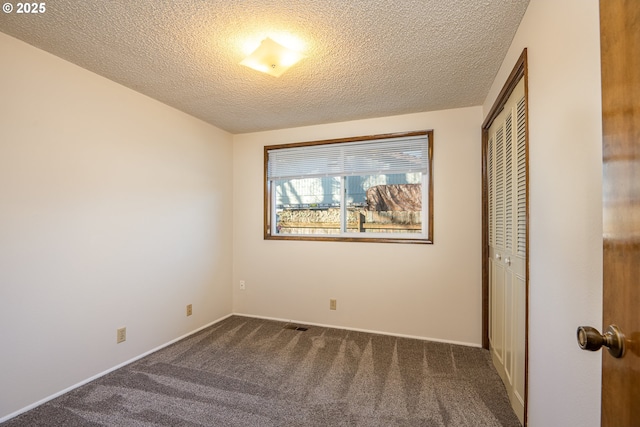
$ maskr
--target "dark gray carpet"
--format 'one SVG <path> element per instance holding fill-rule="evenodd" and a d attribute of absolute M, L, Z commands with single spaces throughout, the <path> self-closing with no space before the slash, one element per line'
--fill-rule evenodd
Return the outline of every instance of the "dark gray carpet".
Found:
<path fill-rule="evenodd" d="M 504 387 L 492 365 L 488 351 L 475 348 L 312 326 L 306 331 L 283 329 L 285 323 L 233 316 L 147 357 L 135 362 L 4 423 L 2 427 L 31 426 L 362 426 L 520 426 L 509 404 Z"/>

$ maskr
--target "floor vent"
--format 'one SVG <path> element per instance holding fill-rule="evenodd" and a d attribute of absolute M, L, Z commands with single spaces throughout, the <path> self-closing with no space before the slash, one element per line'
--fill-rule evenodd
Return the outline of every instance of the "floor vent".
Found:
<path fill-rule="evenodd" d="M 295 324 L 288 323 L 282 328 L 287 329 L 299 331 L 307 331 L 308 329 L 308 328 L 295 325 Z"/>

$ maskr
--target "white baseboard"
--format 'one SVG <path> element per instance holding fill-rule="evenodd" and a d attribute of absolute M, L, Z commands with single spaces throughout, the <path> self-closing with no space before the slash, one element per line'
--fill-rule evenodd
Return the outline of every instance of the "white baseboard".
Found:
<path fill-rule="evenodd" d="M 389 332 L 379 331 L 357 328 L 335 325 L 331 325 L 301 321 L 290 319 L 286 319 L 263 316 L 241 313 L 233 313 L 234 315 L 239 316 L 254 318 L 284 322 L 288 322 L 303 326 L 306 325 L 329 328 L 335 329 L 339 329 L 383 335 L 406 338 L 450 344 L 478 348 L 482 348 L 482 344 L 464 342 L 451 340 L 446 340 L 429 337 L 393 333 Z"/>
<path fill-rule="evenodd" d="M 1 418 L 0 419 L 0 423 L 2 423 L 21 414 L 37 407 L 66 393 L 97 379 L 109 373 L 145 357 L 187 337 L 194 334 L 223 320 L 234 315 L 233 313 L 232 313 L 211 322 L 192 331 L 168 342 L 148 351 L 106 370 L 82 381 L 29 405 Z"/>

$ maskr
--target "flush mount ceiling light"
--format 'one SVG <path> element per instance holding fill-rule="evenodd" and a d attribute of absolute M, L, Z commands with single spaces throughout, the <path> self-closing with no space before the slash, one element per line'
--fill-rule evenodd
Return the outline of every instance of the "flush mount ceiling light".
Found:
<path fill-rule="evenodd" d="M 305 56 L 300 53 L 283 46 L 269 38 L 265 38 L 261 43 L 260 46 L 241 62 L 240 64 L 275 77 L 279 77 L 290 67 Z"/>

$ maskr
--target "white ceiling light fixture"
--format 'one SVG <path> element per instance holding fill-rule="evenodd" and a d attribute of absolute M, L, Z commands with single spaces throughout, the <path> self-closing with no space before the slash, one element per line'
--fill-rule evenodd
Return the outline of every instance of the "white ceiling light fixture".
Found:
<path fill-rule="evenodd" d="M 260 46 L 241 62 L 240 64 L 275 77 L 281 76 L 285 71 L 304 57 L 301 53 L 288 48 L 278 43 L 267 37 L 261 42 Z"/>

